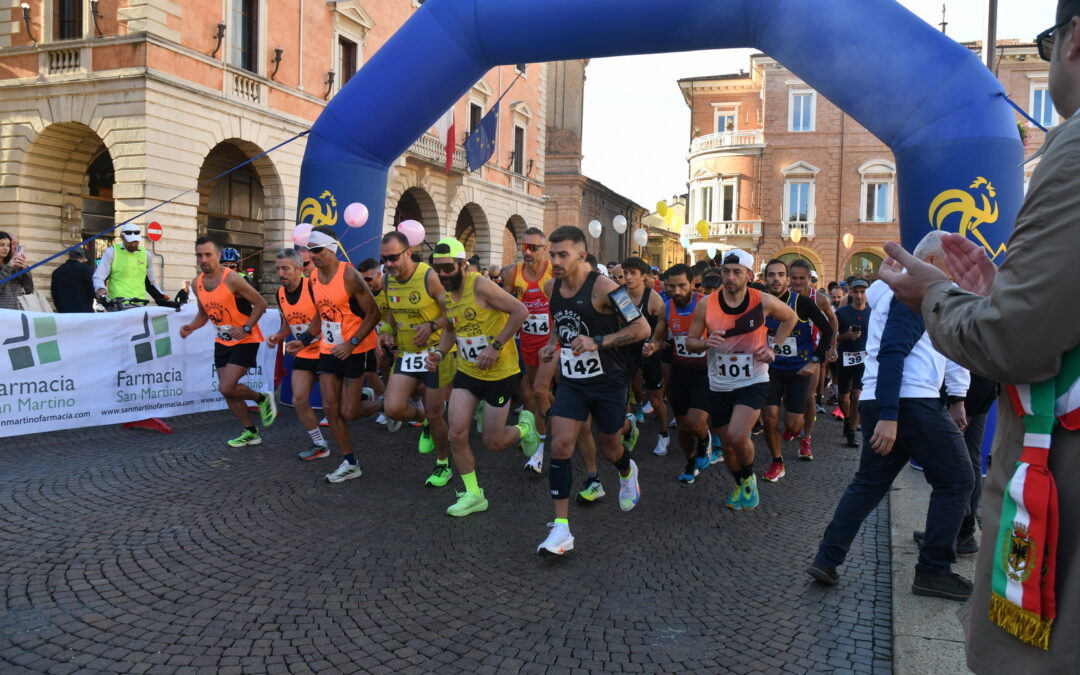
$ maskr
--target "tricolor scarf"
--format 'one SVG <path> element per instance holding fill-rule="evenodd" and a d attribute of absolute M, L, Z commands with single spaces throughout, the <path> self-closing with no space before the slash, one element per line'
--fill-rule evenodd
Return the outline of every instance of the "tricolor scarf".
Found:
<path fill-rule="evenodd" d="M 1005 491 L 992 571 L 989 619 L 1026 643 L 1048 650 L 1051 630 L 1056 613 L 1054 593 L 1059 521 L 1057 489 L 1048 465 L 1052 431 L 1058 423 L 1070 430 L 1080 429 L 1080 349 L 1075 349 L 1064 356 L 1060 372 L 1054 379 L 1031 385 L 1008 385 L 1007 389 L 1014 411 L 1023 417 L 1025 433 L 1022 453 Z"/>

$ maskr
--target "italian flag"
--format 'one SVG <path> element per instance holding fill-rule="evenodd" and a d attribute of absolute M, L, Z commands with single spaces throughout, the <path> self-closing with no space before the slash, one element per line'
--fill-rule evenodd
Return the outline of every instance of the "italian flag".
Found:
<path fill-rule="evenodd" d="M 444 145 L 446 154 L 445 163 L 445 170 L 447 174 L 451 173 L 454 151 L 456 146 L 454 139 L 456 132 L 456 121 L 453 106 L 436 122 L 435 128 L 439 139 Z"/>
<path fill-rule="evenodd" d="M 401 302 L 401 296 L 389 296 L 389 301 L 396 304 Z"/>

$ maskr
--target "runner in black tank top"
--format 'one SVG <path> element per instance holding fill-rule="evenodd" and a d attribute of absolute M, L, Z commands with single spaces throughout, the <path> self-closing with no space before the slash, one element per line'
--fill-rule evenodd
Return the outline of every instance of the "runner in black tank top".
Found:
<path fill-rule="evenodd" d="M 660 456 L 666 455 L 668 448 L 668 409 L 663 397 L 664 378 L 660 352 L 667 333 L 665 306 L 662 299 L 647 282 L 647 275 L 652 271 L 646 262 L 638 257 L 629 257 L 621 263 L 626 288 L 632 299 L 640 299 L 637 303 L 640 312 L 645 316 L 650 328 L 650 339 L 642 342 L 635 355 L 637 372 L 632 377 L 632 387 L 635 403 L 632 413 L 635 418 L 635 426 L 626 444 L 630 449 L 636 445 L 638 430 L 637 426 L 644 422 L 647 402 L 659 426 L 657 445 L 653 448 L 653 454 Z"/>
<path fill-rule="evenodd" d="M 556 514 L 550 535 L 537 547 L 537 553 L 560 555 L 573 548 L 574 542 L 567 522 L 572 479 L 571 460 L 577 438 L 590 414 L 595 421 L 599 432 L 599 443 L 602 455 L 618 469 L 620 477 L 620 506 L 626 512 L 635 507 L 640 495 L 636 466 L 620 443 L 620 435 L 624 430 L 628 377 L 632 370 L 631 346 L 648 338 L 648 323 L 640 315 L 626 325 L 607 295 L 618 288 L 613 281 L 592 271 L 585 262 L 587 242 L 581 230 L 571 225 L 555 229 L 549 240 L 554 280 L 548 293 L 554 330 L 540 355 L 546 363 L 559 358 L 559 369 L 562 377 L 551 409 L 551 455 L 549 479 Z"/>

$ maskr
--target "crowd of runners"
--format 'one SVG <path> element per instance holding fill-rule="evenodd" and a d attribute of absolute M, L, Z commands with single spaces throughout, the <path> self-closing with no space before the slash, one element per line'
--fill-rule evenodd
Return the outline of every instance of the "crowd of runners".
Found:
<path fill-rule="evenodd" d="M 229 446 L 259 445 L 263 439 L 248 416 L 247 401 L 256 401 L 263 425 L 271 425 L 277 413 L 272 393 L 257 393 L 238 383 L 262 342 L 291 354 L 292 403 L 311 443 L 298 457 L 309 462 L 331 456 L 326 427 L 341 455 L 340 465 L 325 476 L 330 484 L 362 476 L 348 422 L 371 416 L 394 432 L 406 424 L 420 427 L 418 452 L 435 456 L 427 486 L 445 487 L 457 472 L 463 488 L 446 512 L 457 518 L 488 509 L 469 435 L 474 424 L 488 452 L 519 446 L 527 458 L 523 469 L 541 474 L 546 460 L 555 517 L 537 552 L 559 555 L 575 547 L 569 524 L 569 498 L 588 504 L 604 497 L 597 452 L 618 471 L 620 509 L 630 512 L 640 500 L 639 469 L 634 459 L 640 426 L 649 414 L 659 427 L 654 456 L 680 450 L 686 462 L 674 480 L 691 485 L 706 468 L 723 463 L 733 478 L 724 506 L 734 510 L 754 509 L 760 502 L 753 435 L 763 434 L 770 457 L 760 479 L 776 483 L 786 475 L 784 444 L 798 443 L 786 455 L 812 461 L 814 421 L 828 413 L 843 421 L 847 446 L 859 448 L 859 400 L 868 357 L 867 342 L 871 316 L 865 279 L 852 277 L 819 290 L 817 275 L 806 261 L 769 260 L 756 275 L 754 258 L 747 251 L 733 250 L 693 266 L 677 264 L 662 272 L 636 256 L 602 266 L 587 252 L 585 235 L 576 227 L 525 230 L 520 246 L 522 262 L 482 272 L 468 260 L 464 246 L 453 237 L 439 240 L 425 263 L 400 232 L 388 232 L 380 242 L 380 257 L 353 265 L 338 259 L 338 234 L 330 227 L 315 227 L 305 248 L 277 251 L 279 331 L 263 338 L 256 323 L 268 305 L 249 284 L 220 264 L 219 245 L 204 237 L 195 244 L 201 273 L 194 281 L 200 311 L 183 335 L 211 321 L 216 331 L 215 360 L 223 394 L 244 430 Z M 580 452 L 587 474 L 574 495 L 571 457 Z M 316 380 L 321 394 L 323 420 L 311 408 L 310 395 Z"/>

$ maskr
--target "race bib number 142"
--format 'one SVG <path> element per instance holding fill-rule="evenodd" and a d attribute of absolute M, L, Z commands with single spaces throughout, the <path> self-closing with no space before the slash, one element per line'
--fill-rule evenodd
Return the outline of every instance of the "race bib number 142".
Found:
<path fill-rule="evenodd" d="M 603 374 L 603 370 L 599 355 L 596 351 L 588 351 L 575 355 L 572 349 L 564 347 L 561 350 L 561 369 L 564 377 L 575 379 L 588 378 Z"/>

